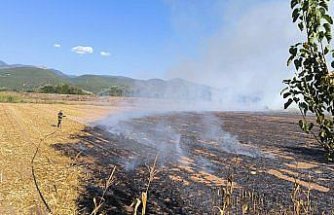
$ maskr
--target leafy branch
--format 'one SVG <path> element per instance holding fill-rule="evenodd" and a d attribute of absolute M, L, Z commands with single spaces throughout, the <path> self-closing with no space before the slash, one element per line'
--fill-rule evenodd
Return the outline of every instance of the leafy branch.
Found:
<path fill-rule="evenodd" d="M 334 123 L 334 74 L 329 66 L 327 61 L 334 58 L 334 52 L 330 45 L 332 38 L 332 30 L 333 20 L 328 11 L 330 0 L 291 0 L 292 18 L 293 22 L 296 23 L 299 29 L 306 37 L 306 40 L 291 46 L 289 50 L 290 56 L 286 64 L 289 66 L 293 63 L 294 67 L 294 76 L 290 79 L 282 81 L 288 86 L 280 92 L 286 101 L 283 108 L 287 109 L 294 102 L 301 112 L 302 118 L 299 122 L 301 129 L 307 133 L 311 133 L 321 146 L 325 149 L 327 160 L 334 161 L 334 131 L 333 127 Z M 309 121 L 307 116 L 310 112 L 316 116 L 316 122 L 318 126 L 317 134 L 313 131 L 314 123 Z M 334 61 L 332 61 L 330 66 L 334 69 Z"/>

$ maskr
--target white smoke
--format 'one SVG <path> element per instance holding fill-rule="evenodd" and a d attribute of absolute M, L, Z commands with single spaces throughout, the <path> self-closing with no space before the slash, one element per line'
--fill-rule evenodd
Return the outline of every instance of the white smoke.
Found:
<path fill-rule="evenodd" d="M 140 112 L 131 111 L 117 114 L 97 122 L 95 125 L 104 129 L 113 135 L 118 136 L 121 140 L 118 147 L 129 149 L 125 142 L 131 142 L 130 146 L 133 150 L 137 148 L 135 153 L 121 161 L 125 170 L 132 170 L 147 160 L 152 159 L 153 154 L 148 152 L 152 150 L 159 155 L 159 164 L 164 165 L 166 161 L 176 163 L 183 159 L 181 157 L 193 156 L 189 151 L 195 145 L 209 151 L 213 147 L 217 150 L 221 150 L 227 153 L 238 155 L 242 155 L 254 158 L 262 157 L 273 158 L 271 155 L 264 153 L 259 149 L 254 146 L 246 146 L 240 143 L 237 137 L 224 130 L 221 120 L 211 112 L 197 113 L 193 113 L 189 115 L 185 112 L 166 112 L 168 111 Z M 215 165 L 208 159 L 199 154 L 196 161 L 198 167 L 210 172 Z M 178 122 L 173 122 L 172 117 L 186 117 Z M 213 143 L 217 146 L 212 146 Z"/>
<path fill-rule="evenodd" d="M 291 76 L 286 65 L 289 46 L 295 42 L 299 36 L 297 28 L 292 22 L 289 1 L 283 0 L 272 1 L 242 0 L 234 0 L 232 1 L 204 1 L 209 3 L 201 3 L 201 1 L 166 1 L 172 12 L 172 22 L 180 35 L 188 36 L 201 30 L 209 32 L 203 23 L 208 22 L 208 18 L 203 21 L 198 17 L 208 16 L 215 17 L 210 19 L 215 23 L 213 32 L 198 41 L 196 51 L 199 53 L 194 56 L 180 57 L 179 62 L 168 71 L 167 76 L 171 78 L 178 77 L 224 90 L 217 97 L 222 100 L 224 105 L 236 107 L 245 106 L 249 109 L 268 107 L 277 109 L 282 107 L 283 101 L 280 97 L 279 92 L 283 87 L 282 80 Z"/>
<path fill-rule="evenodd" d="M 137 112 L 128 112 L 109 117 L 98 123 L 111 133 L 123 136 L 134 141 L 143 148 L 147 147 L 152 148 L 159 152 L 162 158 L 173 154 L 175 162 L 188 151 L 183 148 L 188 144 L 181 141 L 188 141 L 182 132 L 167 121 L 151 123 L 146 117 L 155 116 L 162 113 L 166 114 L 173 111 L 252 110 L 263 110 L 265 106 L 274 109 L 281 108 L 284 103 L 279 94 L 283 87 L 282 80 L 291 75 L 286 67 L 289 46 L 295 42 L 300 35 L 291 20 L 291 13 L 288 1 L 284 0 L 270 1 L 245 0 L 211 1 L 186 1 L 170 0 L 166 3 L 171 7 L 172 22 L 183 41 L 192 47 L 193 53 L 189 54 L 189 50 L 182 50 L 175 46 L 175 54 L 179 60 L 167 72 L 167 78 L 181 78 L 215 88 L 210 91 L 211 101 L 200 101 L 192 95 L 201 95 L 203 91 L 188 87 L 184 84 L 183 90 L 172 84 L 165 87 L 164 92 L 168 95 L 163 94 L 161 98 L 183 97 L 185 95 L 191 95 L 189 99 L 179 101 L 171 100 L 155 100 L 139 99 L 132 104 L 137 107 Z M 201 130 L 196 137 L 203 143 L 214 142 L 220 151 L 243 156 L 273 158 L 272 156 L 264 153 L 254 146 L 247 146 L 238 141 L 238 137 L 224 130 L 221 120 L 209 113 L 203 113 L 203 117 L 197 126 L 201 126 Z M 138 157 L 133 156 L 123 162 L 126 169 L 132 169 L 140 164 Z M 213 163 L 205 157 L 200 157 L 197 162 L 204 168 L 212 168 Z M 146 97 L 154 97 L 157 92 L 146 86 L 138 86 L 138 88 L 146 87 L 150 94 Z M 137 120 L 142 120 L 146 122 L 140 126 L 132 123 Z M 213 26 L 205 26 L 212 20 Z M 198 34 L 202 36 L 191 37 Z M 145 91 L 141 96 L 145 97 Z M 184 94 L 189 91 L 193 93 Z"/>

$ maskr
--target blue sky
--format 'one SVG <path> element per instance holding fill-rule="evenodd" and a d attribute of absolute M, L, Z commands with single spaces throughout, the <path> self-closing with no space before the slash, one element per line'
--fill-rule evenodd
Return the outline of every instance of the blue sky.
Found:
<path fill-rule="evenodd" d="M 174 63 L 179 55 L 196 55 L 196 44 L 200 38 L 215 31 L 214 19 L 207 15 L 215 1 L 202 4 L 199 0 L 193 6 L 185 1 L 179 5 L 173 6 L 174 2 L 155 0 L 130 0 L 126 1 L 110 0 L 93 1 L 89 0 L 72 1 L 64 0 L 31 0 L 27 1 L 11 0 L 1 0 L 3 9 L 0 15 L 0 38 L 0 59 L 12 63 L 19 63 L 39 65 L 56 68 L 71 74 L 80 74 L 87 73 L 134 76 L 138 78 L 157 77 L 162 77 L 168 66 Z M 185 10 L 190 6 L 189 12 L 194 11 L 192 15 L 201 15 L 198 19 L 200 26 L 187 26 L 187 14 L 178 14 L 181 6 Z M 88 46 L 93 48 L 93 54 L 78 55 L 70 50 L 77 46 Z M 179 16 L 185 21 L 178 26 L 177 21 L 172 19 Z M 110 53 L 110 56 L 100 56 L 101 51 Z M 184 28 L 184 34 L 179 32 L 179 28 Z M 59 48 L 52 47 L 55 44 L 60 44 Z"/>
<path fill-rule="evenodd" d="M 56 68 L 71 74 L 81 74 L 86 73 L 134 76 L 138 78 L 163 77 L 169 67 L 175 63 L 180 56 L 192 57 L 197 55 L 198 44 L 205 38 L 213 34 L 224 22 L 220 15 L 224 12 L 224 6 L 228 6 L 232 1 L 222 1 L 210 0 L 206 1 L 146 0 L 128 0 L 124 1 L 112 0 L 101 0 L 97 1 L 85 0 L 76 1 L 60 0 L 31 0 L 27 1 L 13 0 L 1 0 L 3 8 L 0 14 L 0 59 L 12 63 L 19 63 L 39 65 Z M 93 54 L 78 55 L 70 50 L 77 46 L 88 46 L 93 48 Z M 111 53 L 108 57 L 99 56 L 101 51 Z M 226 20 L 225 25 L 233 24 L 233 21 Z M 54 48 L 52 44 L 59 44 L 60 48 Z M 262 2 L 254 0 L 248 2 L 255 3 Z M 238 4 L 244 7 L 248 4 Z"/>
<path fill-rule="evenodd" d="M 2 1 L 3 9 L 0 15 L 1 37 L 1 59 L 13 63 L 22 63 L 40 65 L 57 68 L 71 74 L 93 73 L 98 74 L 120 74 L 129 75 L 146 70 L 155 69 L 156 55 L 161 55 L 165 44 L 171 30 L 168 23 L 168 11 L 162 2 L 154 1 L 126 1 L 95 1 L 85 0 L 79 1 L 57 0 L 41 0 L 19 1 Z M 78 55 L 70 50 L 77 46 L 88 46 L 93 48 L 93 54 Z M 100 56 L 101 51 L 110 53 L 109 57 Z M 52 44 L 60 44 L 60 48 L 54 48 Z"/>
<path fill-rule="evenodd" d="M 279 91 L 283 87 L 281 80 L 291 76 L 286 67 L 289 46 L 294 43 L 299 36 L 292 22 L 289 1 L 285 0 L 123 0 L 26 0 L 1 0 L 2 10 L 0 14 L 0 59 L 10 63 L 18 63 L 42 66 L 58 69 L 68 74 L 94 74 L 119 75 L 142 79 L 155 78 L 169 79 L 178 77 L 220 88 L 229 89 L 231 96 L 249 94 L 260 96 L 266 104 L 280 101 Z"/>

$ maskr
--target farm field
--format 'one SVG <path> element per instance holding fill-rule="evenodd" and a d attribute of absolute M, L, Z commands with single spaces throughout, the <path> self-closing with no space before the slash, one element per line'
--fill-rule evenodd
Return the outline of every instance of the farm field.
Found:
<path fill-rule="evenodd" d="M 15 103 L 0 103 L 0 202 L 0 214 L 38 214 L 38 211 L 45 211 L 33 181 L 31 161 L 38 145 L 39 151 L 34 162 L 34 166 L 37 182 L 42 192 L 55 214 L 75 214 L 76 208 L 76 199 L 80 191 L 79 176 L 81 171 L 80 168 L 72 165 L 73 161 L 50 147 L 54 143 L 67 143 L 75 141 L 71 136 L 78 133 L 85 127 L 84 123 L 103 115 L 112 112 L 112 108 L 108 107 L 87 105 L 45 104 Z M 61 129 L 57 129 L 55 125 L 57 122 L 57 112 L 62 109 L 67 116 Z"/>
<path fill-rule="evenodd" d="M 227 196 L 222 195 L 224 189 L 232 183 L 233 187 L 230 209 L 232 214 L 241 214 L 243 208 L 250 214 L 279 214 L 293 211 L 292 191 L 297 191 L 296 200 L 306 202 L 309 190 L 312 204 L 304 206 L 312 209 L 311 214 L 333 214 L 334 179 L 334 166 L 325 162 L 322 156 L 321 149 L 317 148 L 312 138 L 300 132 L 297 123 L 298 116 L 284 113 L 218 112 L 179 112 L 125 115 L 123 110 L 136 110 L 134 100 L 115 99 L 96 105 L 89 100 L 84 103 L 74 101 L 50 104 L 28 103 L 0 103 L 0 157 L 0 214 L 45 214 L 47 210 L 36 188 L 36 183 L 53 214 L 90 214 L 95 207 L 93 199 L 99 200 L 104 191 L 105 181 L 116 166 L 113 183 L 104 196 L 105 201 L 99 212 L 103 214 L 133 214 L 136 198 L 140 198 L 147 185 L 149 174 L 147 167 L 152 165 L 157 155 L 156 172 L 148 191 L 147 214 L 218 214 L 218 208 L 225 204 Z M 60 130 L 55 127 L 58 110 L 64 111 L 66 117 Z M 32 165 L 31 161 L 37 148 L 39 149 Z M 299 188 L 293 189 L 294 185 Z"/>

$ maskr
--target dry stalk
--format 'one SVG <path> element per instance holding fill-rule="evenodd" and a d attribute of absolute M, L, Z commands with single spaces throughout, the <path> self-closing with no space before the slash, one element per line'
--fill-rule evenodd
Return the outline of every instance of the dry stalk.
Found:
<path fill-rule="evenodd" d="M 240 197 L 241 209 L 242 214 L 260 214 L 263 212 L 261 211 L 264 204 L 264 200 L 262 196 L 257 193 L 253 190 L 251 191 L 243 190 Z"/>
<path fill-rule="evenodd" d="M 137 215 L 138 207 L 140 206 L 141 202 L 142 201 L 138 198 L 136 198 L 136 199 L 130 206 L 130 207 L 134 207 L 134 211 L 133 215 Z"/>
<path fill-rule="evenodd" d="M 70 166 L 74 166 L 82 153 L 81 151 L 79 152 L 78 152 L 73 160 L 70 165 Z"/>
<path fill-rule="evenodd" d="M 137 197 L 133 215 L 137 215 L 138 211 L 138 207 L 142 204 L 142 210 L 141 214 L 144 215 L 146 214 L 147 202 L 148 191 L 150 187 L 151 183 L 154 179 L 154 178 L 158 172 L 156 169 L 156 165 L 158 157 L 158 153 L 155 158 L 154 162 L 152 166 L 147 166 L 149 172 L 149 176 L 148 181 L 145 192 L 142 192 L 141 195 L 141 199 L 140 201 Z"/>
<path fill-rule="evenodd" d="M 264 196 L 260 194 L 253 189 L 251 190 L 243 189 L 235 196 L 234 188 L 233 175 L 234 169 L 230 166 L 227 175 L 227 184 L 223 187 L 219 187 L 218 192 L 219 202 L 216 202 L 217 205 L 213 207 L 214 210 L 218 210 L 219 215 L 240 214 L 265 214 L 264 209 L 265 202 L 264 201 Z"/>
<path fill-rule="evenodd" d="M 94 208 L 90 215 L 96 215 L 99 211 L 100 209 L 103 205 L 105 201 L 105 195 L 108 190 L 113 183 L 114 181 L 114 174 L 116 169 L 116 165 L 111 172 L 108 178 L 107 178 L 103 192 L 99 200 L 99 202 L 96 201 L 96 198 L 93 198 L 94 206 Z"/>
<path fill-rule="evenodd" d="M 299 175 L 295 175 L 294 180 L 293 189 L 290 196 L 293 204 L 293 213 L 294 215 L 311 214 L 312 209 L 311 206 L 311 197 L 310 199 L 311 194 L 311 190 L 310 181 L 309 182 L 307 190 L 304 190 L 300 185 L 298 182 L 298 179 Z M 297 167 L 298 163 L 296 163 L 296 170 L 297 172 Z"/>
<path fill-rule="evenodd" d="M 220 215 L 225 215 L 230 214 L 232 207 L 232 197 L 234 186 L 233 180 L 232 179 L 232 175 L 230 175 L 227 179 L 227 183 L 225 187 L 221 187 L 221 195 L 222 197 L 221 206 L 215 206 L 212 208 L 220 210 L 219 211 Z M 219 193 L 218 194 L 219 196 Z"/>
<path fill-rule="evenodd" d="M 148 166 L 149 174 L 148 183 L 145 192 L 142 192 L 142 215 L 145 215 L 146 213 L 147 197 L 148 191 L 151 183 L 154 179 L 155 175 L 159 172 L 156 169 L 156 165 L 158 157 L 158 153 L 156 156 L 152 167 Z"/>

